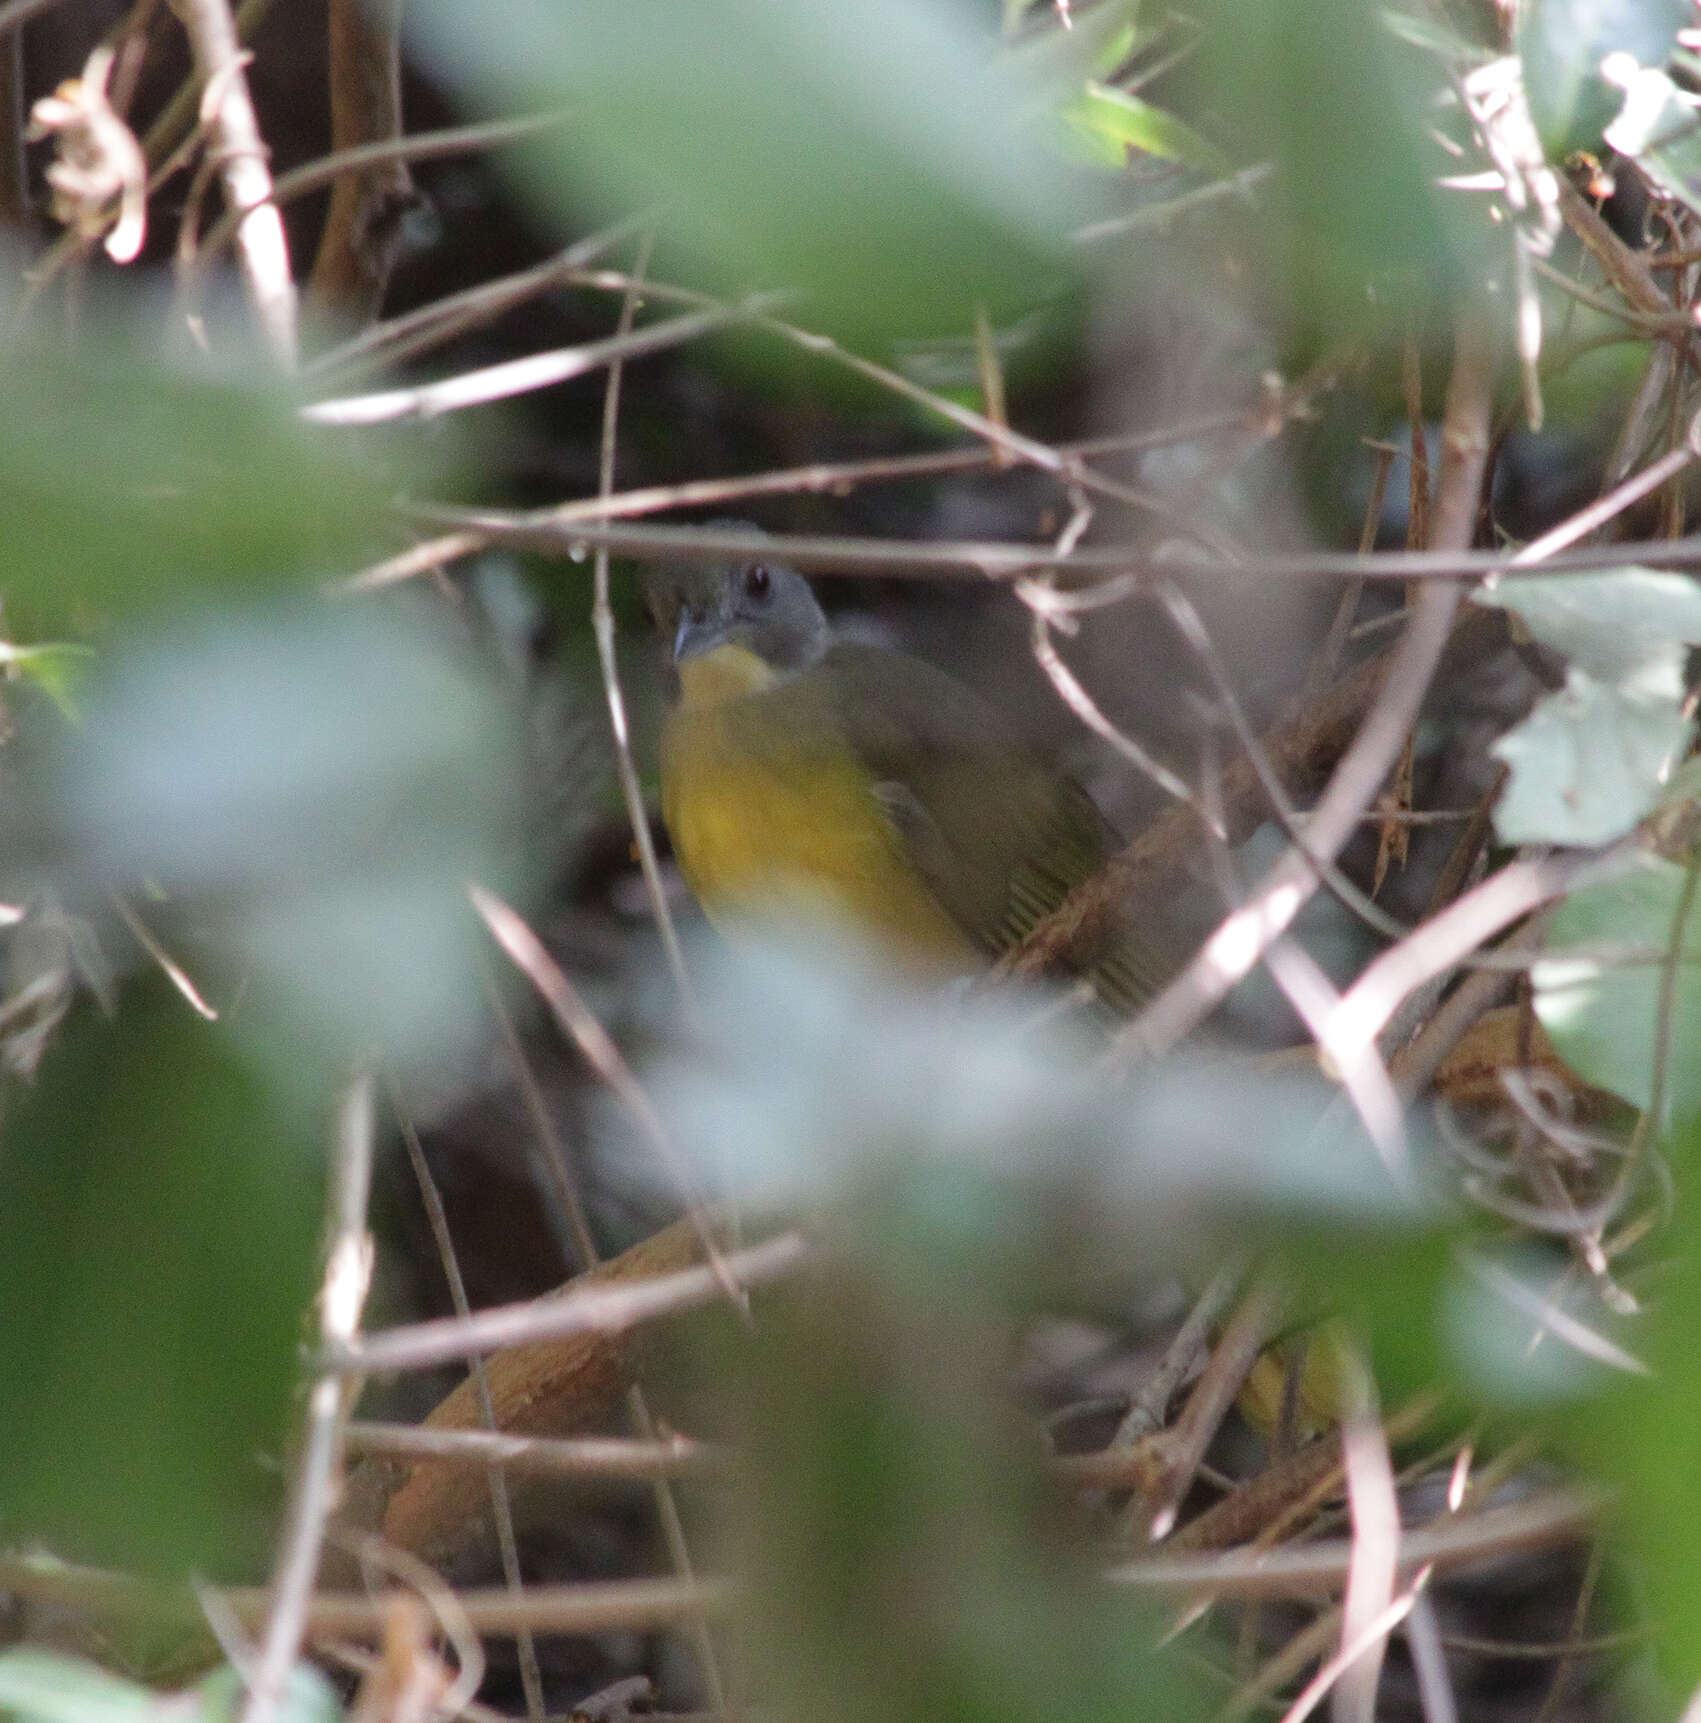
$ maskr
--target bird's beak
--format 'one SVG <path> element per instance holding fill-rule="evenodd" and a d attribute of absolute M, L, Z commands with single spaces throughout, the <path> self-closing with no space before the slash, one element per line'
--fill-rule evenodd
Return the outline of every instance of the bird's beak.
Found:
<path fill-rule="evenodd" d="M 673 657 L 676 665 L 712 650 L 726 641 L 725 627 L 712 616 L 686 604 L 682 604 L 673 644 Z"/>

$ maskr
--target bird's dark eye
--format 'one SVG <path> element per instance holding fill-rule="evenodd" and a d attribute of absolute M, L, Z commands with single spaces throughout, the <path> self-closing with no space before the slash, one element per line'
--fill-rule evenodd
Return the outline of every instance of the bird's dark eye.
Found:
<path fill-rule="evenodd" d="M 768 567 L 759 563 L 747 568 L 744 578 L 744 589 L 747 596 L 755 600 L 763 600 L 768 596 L 772 585 L 772 576 Z"/>

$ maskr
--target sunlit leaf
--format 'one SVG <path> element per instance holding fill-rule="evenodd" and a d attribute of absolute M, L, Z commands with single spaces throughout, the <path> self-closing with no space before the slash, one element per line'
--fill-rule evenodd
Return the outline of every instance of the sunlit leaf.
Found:
<path fill-rule="evenodd" d="M 1600 76 L 1601 60 L 1613 51 L 1628 52 L 1644 65 L 1657 66 L 1664 60 L 1689 10 L 1680 0 L 1524 0 L 1517 10 L 1516 48 L 1523 63 L 1525 84 L 1536 125 L 1548 150 L 1556 157 L 1571 149 L 1597 149 L 1603 128 L 1618 108 L 1617 97 Z"/>
<path fill-rule="evenodd" d="M 1683 712 L 1685 646 L 1701 640 L 1701 586 L 1677 574 L 1632 567 L 1590 574 L 1507 578 L 1480 598 L 1513 611 L 1538 641 L 1569 658 L 1566 686 L 1541 700 L 1529 718 L 1499 740 L 1494 750 L 1513 770 L 1495 813 L 1496 830 L 1507 843 L 1599 844 L 1625 833 L 1658 803 L 1692 729 Z"/>
<path fill-rule="evenodd" d="M 1591 1085 L 1613 1092 L 1642 1108 L 1652 1104 L 1661 987 L 1685 885 L 1685 869 L 1649 855 L 1624 877 L 1578 890 L 1555 913 L 1541 959 L 1532 972 L 1537 1014 L 1560 1055 Z M 1701 1113 L 1701 931 L 1691 912 L 1681 933 L 1666 1068 L 1666 1117 L 1681 1122 Z"/>
<path fill-rule="evenodd" d="M 1094 80 L 1064 110 L 1064 117 L 1081 133 L 1116 147 L 1118 163 L 1128 147 L 1194 167 L 1214 176 L 1228 175 L 1235 168 L 1228 155 L 1170 112 Z"/>
<path fill-rule="evenodd" d="M 1640 700 L 1574 669 L 1564 689 L 1541 700 L 1530 717 L 1500 739 L 1492 751 L 1512 769 L 1494 813 L 1496 831 L 1504 843 L 1600 844 L 1622 835 L 1657 804 L 1668 772 L 1682 753 L 1692 729 L 1675 700 Z"/>

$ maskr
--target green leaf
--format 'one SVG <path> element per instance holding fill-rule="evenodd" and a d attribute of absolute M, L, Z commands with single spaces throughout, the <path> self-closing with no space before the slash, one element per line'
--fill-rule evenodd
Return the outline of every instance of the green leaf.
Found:
<path fill-rule="evenodd" d="M 1542 958 L 1531 971 L 1538 1017 L 1562 1057 L 1591 1085 L 1616 1093 L 1639 1108 L 1651 1105 L 1660 991 L 1686 878 L 1683 867 L 1653 856 L 1641 858 L 1626 876 L 1575 892 L 1555 913 Z M 1701 1112 L 1701 932 L 1691 910 L 1681 936 L 1666 1077 L 1666 1121 L 1689 1121 Z"/>
<path fill-rule="evenodd" d="M 7 502 L 0 512 L 0 552 L 9 622 L 22 638 L 88 630 L 136 609 L 178 607 L 197 595 L 282 586 L 310 587 L 369 558 L 377 547 L 391 485 L 380 467 L 352 457 L 354 445 L 311 431 L 297 420 L 292 401 L 247 379 L 170 367 L 147 351 L 148 332 L 104 327 L 70 351 L 11 350 L 1 357 L 0 476 Z"/>
<path fill-rule="evenodd" d="M 1685 646 L 1701 641 L 1701 586 L 1677 574 L 1637 567 L 1571 576 L 1509 577 L 1479 595 L 1481 602 L 1513 610 L 1536 640 L 1570 659 L 1565 688 L 1541 700 L 1528 719 L 1499 740 L 1494 750 L 1513 770 L 1495 814 L 1496 830 L 1505 843 L 1601 844 L 1625 833 L 1660 801 L 1692 730 L 1682 711 Z"/>
<path fill-rule="evenodd" d="M 145 1686 L 116 1676 L 85 1659 L 31 1647 L 17 1647 L 0 1653 L 0 1715 L 9 1715 L 24 1723 L 156 1723 L 156 1695 Z"/>
<path fill-rule="evenodd" d="M 19 674 L 49 697 L 65 718 L 74 720 L 77 715 L 75 693 L 94 658 L 93 648 L 77 643 L 41 643 L 28 646 L 0 645 L 0 662 L 11 664 Z"/>
<path fill-rule="evenodd" d="M 1674 572 L 1631 566 L 1616 569 L 1569 575 L 1509 576 L 1474 595 L 1478 602 L 1514 610 L 1533 636 L 1601 680 L 1618 683 L 1636 680 L 1648 666 L 1682 665 L 1682 645 L 1701 643 L 1701 584 Z"/>
<path fill-rule="evenodd" d="M 1524 82 L 1538 130 L 1549 153 L 1557 157 L 1572 149 L 1598 149 L 1603 129 L 1615 111 L 1615 97 L 1600 76 L 1601 60 L 1612 51 L 1630 52 L 1642 65 L 1657 66 L 1665 59 L 1689 9 L 1679 0 L 1523 0 L 1517 11 L 1516 49 L 1522 61 Z"/>
<path fill-rule="evenodd" d="M 1588 846 L 1605 843 L 1626 833 L 1659 802 L 1667 776 L 1684 751 L 1693 727 L 1682 715 L 1677 699 L 1638 698 L 1573 668 L 1562 691 L 1542 698 L 1529 718 L 1499 739 L 1491 750 L 1512 769 L 1494 813 L 1495 830 L 1505 844 L 1547 843 Z"/>
<path fill-rule="evenodd" d="M 1213 176 L 1226 176 L 1235 170 L 1228 155 L 1172 114 L 1145 101 L 1092 80 L 1082 94 L 1065 106 L 1063 115 L 1079 132 L 1113 146 L 1119 166 L 1127 147 L 1195 167 Z"/>
<path fill-rule="evenodd" d="M 247 1572 L 267 1551 L 281 1480 L 273 1461 L 285 1451 L 301 1329 L 316 1274 L 322 1116 L 258 1074 L 231 1028 L 201 1022 L 163 982 L 132 989 L 112 1021 L 88 1006 L 69 1020 L 26 1093 L 9 1098 L 0 1171 L 0 1396 L 0 1518 L 10 1539 L 40 1538 L 69 1558 L 212 1578 Z"/>
<path fill-rule="evenodd" d="M 1237 160 L 1274 163 L 1268 198 L 1270 269 L 1298 319 L 1332 342 L 1343 338 L 1343 328 L 1362 325 L 1372 302 L 1381 323 L 1420 294 L 1439 302 L 1479 278 L 1487 261 L 1488 228 L 1476 210 L 1436 185 L 1437 176 L 1452 170 L 1430 133 L 1435 103 L 1448 84 L 1449 70 L 1395 35 L 1363 0 L 1208 0 L 1202 50 L 1188 70 L 1206 83 L 1190 111 L 1233 116 Z"/>
<path fill-rule="evenodd" d="M 406 1068 L 425 1071 L 466 1048 L 482 1019 L 480 964 L 485 940 L 464 896 L 469 879 L 508 894 L 520 889 L 525 815 L 521 736 L 510 703 L 411 597 L 401 604 L 262 606 L 165 630 L 135 630 L 110 648 L 87 683 L 82 724 L 25 739 L 30 795 L 0 811 L 15 821 L 3 853 L 41 857 L 64 901 L 102 901 L 107 890 L 156 889 L 167 901 L 157 916 L 182 919 L 213 975 L 241 975 L 250 997 L 243 1020 L 276 1028 L 267 1013 L 282 1012 L 290 1035 L 255 1042 L 287 1068 L 311 1047 L 336 1065 L 353 1049 L 383 1049 Z"/>
<path fill-rule="evenodd" d="M 298 1660 L 289 1670 L 275 1715 L 278 1723 L 337 1723 L 343 1713 L 336 1690 L 323 1672 L 306 1660 Z M 248 1691 L 239 1672 L 224 1664 L 201 1681 L 194 1691 L 200 1706 L 195 1723 L 237 1723 Z"/>
<path fill-rule="evenodd" d="M 587 210 L 621 214 L 652 207 L 663 238 L 680 252 L 660 267 L 692 269 L 722 291 L 797 287 L 806 295 L 805 320 L 862 343 L 969 328 L 977 303 L 999 318 L 1054 292 L 1074 276 L 1067 234 L 1092 212 L 1085 187 L 1048 153 L 1040 128 L 1024 120 L 1045 102 L 965 8 L 913 0 L 816 0 L 800 7 L 750 0 L 681 7 L 668 0 L 514 0 L 498 9 L 468 7 L 459 0 L 418 0 L 406 18 L 416 49 L 446 83 L 483 111 L 568 107 L 578 121 L 514 152 L 528 190 L 547 215 L 582 228 Z"/>

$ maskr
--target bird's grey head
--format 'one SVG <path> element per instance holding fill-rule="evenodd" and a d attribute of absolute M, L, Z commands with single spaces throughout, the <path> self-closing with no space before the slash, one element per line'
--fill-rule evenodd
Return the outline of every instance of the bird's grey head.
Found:
<path fill-rule="evenodd" d="M 726 645 L 743 645 L 777 673 L 796 674 L 818 662 L 828 642 L 827 620 L 807 582 L 797 572 L 769 558 L 733 562 L 701 563 L 670 568 L 667 581 L 676 610 L 672 619 L 674 660 L 677 665 Z M 743 523 L 716 521 L 713 526 L 752 530 Z"/>

